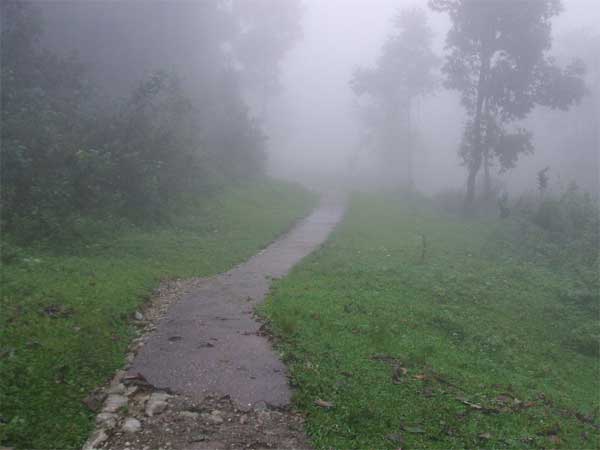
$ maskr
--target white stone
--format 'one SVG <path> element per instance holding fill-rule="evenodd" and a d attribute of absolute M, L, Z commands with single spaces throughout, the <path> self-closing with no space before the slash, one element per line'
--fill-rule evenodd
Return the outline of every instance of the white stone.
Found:
<path fill-rule="evenodd" d="M 116 415 L 117 414 L 104 412 L 99 414 L 96 417 L 96 423 L 98 426 L 110 429 L 114 428 L 116 425 L 118 416 Z"/>
<path fill-rule="evenodd" d="M 94 450 L 98 448 L 98 446 L 108 439 L 108 436 L 104 430 L 96 430 L 88 440 L 84 446 L 83 446 L 82 450 Z"/>
<path fill-rule="evenodd" d="M 109 395 L 105 402 L 103 409 L 103 412 L 115 413 L 116 412 L 123 407 L 127 405 L 128 399 L 124 396 L 116 394 L 112 394 L 114 395 Z"/>
<path fill-rule="evenodd" d="M 126 389 L 126 387 L 121 383 L 117 383 L 112 385 L 107 389 L 106 393 L 110 395 L 111 394 L 121 394 L 125 393 Z"/>
<path fill-rule="evenodd" d="M 124 423 L 122 427 L 122 430 L 127 433 L 134 433 L 138 432 L 141 428 L 142 426 L 140 421 L 135 418 L 130 417 L 126 419 L 125 419 Z"/>
<path fill-rule="evenodd" d="M 152 417 L 163 412 L 167 407 L 168 405 L 166 400 L 171 396 L 165 393 L 157 393 L 152 394 L 146 403 L 145 412 L 147 416 Z"/>
<path fill-rule="evenodd" d="M 126 389 L 125 394 L 126 396 L 130 396 L 134 394 L 138 391 L 138 387 L 136 386 L 131 386 Z"/>
<path fill-rule="evenodd" d="M 182 411 L 181 413 L 180 411 L 180 416 L 187 418 L 196 419 L 199 417 L 199 413 L 191 411 Z"/>

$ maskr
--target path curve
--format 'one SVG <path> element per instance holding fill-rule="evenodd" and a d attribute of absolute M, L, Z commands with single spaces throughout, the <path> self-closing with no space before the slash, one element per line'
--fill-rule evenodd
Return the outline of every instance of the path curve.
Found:
<path fill-rule="evenodd" d="M 152 385 L 185 395 L 196 401 L 202 401 L 205 396 L 213 394 L 228 395 L 242 408 L 250 408 L 260 402 L 277 407 L 288 405 L 291 397 L 286 369 L 272 349 L 268 340 L 259 334 L 260 324 L 253 317 L 254 307 L 265 299 L 272 279 L 286 275 L 293 266 L 323 243 L 342 217 L 344 209 L 341 200 L 329 197 L 324 199 L 316 210 L 287 233 L 249 260 L 225 273 L 202 280 L 196 288 L 172 306 L 137 355 L 129 370 L 131 374 L 141 373 Z"/>

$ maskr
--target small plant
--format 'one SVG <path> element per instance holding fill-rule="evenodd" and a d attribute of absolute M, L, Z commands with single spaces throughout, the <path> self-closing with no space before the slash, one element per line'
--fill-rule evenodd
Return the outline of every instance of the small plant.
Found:
<path fill-rule="evenodd" d="M 500 218 L 504 219 L 505 218 L 509 217 L 510 213 L 510 210 L 508 206 L 508 193 L 505 191 L 498 199 L 498 205 L 500 212 Z"/>
<path fill-rule="evenodd" d="M 548 187 L 549 178 L 547 174 L 550 168 L 547 165 L 547 167 L 537 172 L 537 181 L 538 189 L 540 193 L 540 197 L 543 197 Z"/>

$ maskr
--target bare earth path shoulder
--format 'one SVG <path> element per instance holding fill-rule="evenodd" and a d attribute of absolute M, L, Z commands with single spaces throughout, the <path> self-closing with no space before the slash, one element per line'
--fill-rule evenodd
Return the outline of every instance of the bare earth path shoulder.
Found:
<path fill-rule="evenodd" d="M 117 374 L 110 387 L 100 394 L 103 402 L 97 420 L 98 427 L 84 448 L 125 449 L 145 449 L 280 448 L 308 448 L 302 425 L 302 419 L 288 408 L 291 396 L 285 367 L 260 331 L 260 324 L 253 316 L 254 307 L 265 299 L 272 279 L 284 276 L 295 264 L 322 244 L 343 215 L 342 201 L 327 197 L 316 210 L 287 233 L 249 260 L 227 272 L 214 277 L 181 282 L 163 296 L 175 301 L 168 307 L 159 297 L 156 304 L 165 313 L 154 325 L 150 322 L 147 328 L 153 331 L 137 342 L 136 352 L 127 370 Z M 156 312 L 148 311 L 147 317 L 156 316 Z"/>

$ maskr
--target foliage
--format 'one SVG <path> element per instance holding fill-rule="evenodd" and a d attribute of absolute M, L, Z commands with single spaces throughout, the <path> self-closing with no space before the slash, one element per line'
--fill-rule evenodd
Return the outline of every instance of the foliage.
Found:
<path fill-rule="evenodd" d="M 2 26 L 2 138 L 1 161 L 2 227 L 13 233 L 19 231 L 23 241 L 62 234 L 82 217 L 103 215 L 124 216 L 142 221 L 159 221 L 170 207 L 185 195 L 208 195 L 226 182 L 242 182 L 264 174 L 264 137 L 243 103 L 236 76 L 232 70 L 218 69 L 222 56 L 218 37 L 208 40 L 215 48 L 202 48 L 211 64 L 192 65 L 195 69 L 193 83 L 176 73 L 159 70 L 138 81 L 122 100 L 115 100 L 98 84 L 92 83 L 98 69 L 84 64 L 77 56 L 65 57 L 43 46 L 42 5 L 12 0 L 3 3 Z M 220 70 L 218 81 L 212 72 Z M 202 12 L 210 14 L 209 7 Z"/>
<path fill-rule="evenodd" d="M 279 65 L 284 56 L 291 49 L 301 36 L 302 32 L 300 22 L 303 12 L 302 0 L 234 0 L 232 4 L 233 14 L 238 23 L 238 32 L 232 42 L 234 56 L 240 65 L 242 79 L 248 88 L 258 94 L 261 102 L 260 118 L 265 119 L 268 98 L 279 90 Z"/>
<path fill-rule="evenodd" d="M 539 200 L 523 196 L 512 207 L 512 222 L 497 232 L 503 233 L 503 240 L 512 254 L 521 256 L 538 263 L 545 262 L 564 271 L 579 270 L 586 268 L 591 271 L 598 263 L 598 250 L 600 243 L 600 212 L 597 200 L 592 198 L 588 193 L 582 193 L 576 185 L 572 185 L 560 195 L 543 197 Z"/>
<path fill-rule="evenodd" d="M 490 197 L 489 168 L 496 159 L 502 171 L 514 167 L 520 154 L 533 152 L 530 133 L 514 126 L 515 122 L 525 118 L 536 105 L 565 110 L 581 99 L 585 95 L 584 68 L 578 60 L 562 69 L 547 53 L 551 46 L 551 19 L 561 12 L 560 0 L 535 0 L 524 3 L 495 0 L 484 2 L 476 0 L 429 0 L 432 10 L 449 13 L 452 25 L 446 40 L 447 56 L 443 70 L 448 88 L 459 91 L 470 120 L 467 125 L 460 153 L 468 170 L 466 205 L 473 203 L 476 177 L 483 164 L 485 179 L 485 196 Z"/>
<path fill-rule="evenodd" d="M 130 320 L 161 280 L 181 277 L 206 276 L 224 271 L 255 253 L 307 212 L 314 204 L 316 198 L 297 186 L 281 182 L 268 181 L 230 188 L 211 198 L 195 198 L 172 216 L 169 224 L 147 228 L 115 223 L 109 227 L 107 220 L 82 225 L 85 240 L 69 247 L 51 242 L 44 246 L 18 246 L 4 232 L 2 244 L 2 295 L 0 303 L 0 445 L 22 449 L 80 449 L 92 426 L 94 417 L 81 402 L 92 389 L 107 381 L 117 369 L 123 366 L 126 347 L 136 331 Z"/>
<path fill-rule="evenodd" d="M 307 416 L 309 433 L 316 448 L 556 448 L 596 448 L 600 443 L 598 428 L 598 360 L 593 351 L 598 334 L 596 314 L 582 306 L 599 301 L 579 291 L 572 274 L 539 261 L 522 259 L 507 239 L 499 239 L 491 229 L 509 227 L 509 221 L 467 221 L 436 212 L 425 202 L 398 201 L 397 196 L 360 195 L 353 198 L 344 221 L 321 251 L 309 257 L 285 279 L 277 283 L 264 310 L 278 339 L 278 347 L 291 371 L 293 383 L 297 385 L 296 404 Z M 334 408 L 325 409 L 314 403 L 317 398 L 334 403 Z M 422 235 L 427 236 L 427 256 L 421 261 Z M 578 268 L 590 266 L 579 260 Z"/>
<path fill-rule="evenodd" d="M 370 133 L 376 136 L 379 141 L 379 150 L 387 157 L 383 159 L 386 165 L 397 163 L 396 154 L 403 153 L 399 161 L 405 168 L 407 184 L 412 184 L 412 132 L 411 115 L 414 100 L 432 92 L 435 86 L 434 68 L 437 64 L 437 58 L 431 49 L 433 34 L 427 23 L 427 18 L 423 10 L 417 9 L 408 9 L 400 12 L 394 21 L 395 31 L 387 40 L 383 46 L 375 68 L 358 68 L 354 73 L 350 85 L 357 96 L 367 96 L 371 102 L 371 109 L 365 109 Z M 402 144 L 402 150 L 397 148 Z"/>
<path fill-rule="evenodd" d="M 548 172 L 550 168 L 548 166 L 543 169 L 539 170 L 537 173 L 537 186 L 540 193 L 542 195 L 545 193 L 548 187 L 548 183 L 549 179 Z"/>

